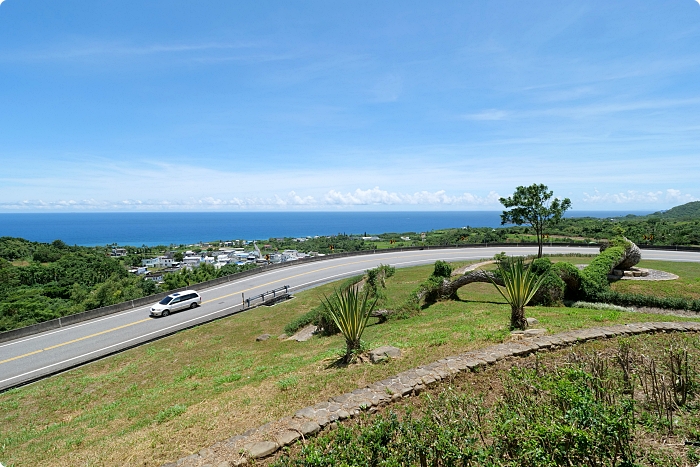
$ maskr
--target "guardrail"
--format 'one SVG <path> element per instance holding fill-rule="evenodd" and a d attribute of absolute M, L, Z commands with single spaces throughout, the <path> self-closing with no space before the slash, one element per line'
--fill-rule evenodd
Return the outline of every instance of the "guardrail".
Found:
<path fill-rule="evenodd" d="M 243 302 L 246 308 L 250 308 L 252 303 L 258 300 L 262 300 L 263 305 L 266 301 L 264 296 L 268 296 L 268 301 L 275 301 L 279 297 L 283 297 L 288 296 L 289 285 L 284 286 L 246 299 L 244 297 Z M 282 295 L 277 293 L 283 291 L 285 292 Z M 268 295 L 272 294 L 271 299 Z"/>
<path fill-rule="evenodd" d="M 324 256 L 309 257 L 289 262 L 264 265 L 250 270 L 237 273 L 196 284 L 125 302 L 70 315 L 8 331 L 0 332 L 0 343 L 37 334 L 46 331 L 59 329 L 63 327 L 98 318 L 122 311 L 128 310 L 154 303 L 173 293 L 195 288 L 206 288 L 216 286 L 273 270 L 303 264 L 345 257 L 393 253 L 397 252 L 442 249 L 504 247 L 532 247 L 537 245 L 533 243 L 482 243 L 476 244 L 432 245 L 395 248 L 379 250 L 364 250 L 351 252 L 335 253 Z M 700 248 L 688 247 L 670 247 L 640 246 L 641 249 L 646 249 L 680 251 L 696 251 L 700 252 Z M 598 244 L 564 243 L 555 242 L 544 246 L 575 247 L 598 247 Z"/>

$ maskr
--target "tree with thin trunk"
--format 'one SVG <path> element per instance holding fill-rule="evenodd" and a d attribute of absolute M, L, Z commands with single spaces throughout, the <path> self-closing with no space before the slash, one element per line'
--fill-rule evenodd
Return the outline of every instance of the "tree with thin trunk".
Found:
<path fill-rule="evenodd" d="M 535 230 L 538 246 L 538 258 L 542 257 L 544 231 L 546 227 L 557 223 L 562 219 L 564 212 L 571 207 L 571 201 L 567 197 L 560 201 L 557 197 L 552 200 L 553 192 L 548 190 L 547 186 L 543 184 L 534 184 L 528 187 L 518 186 L 515 192 L 511 197 L 498 199 L 508 209 L 501 214 L 501 224 L 529 225 Z"/>

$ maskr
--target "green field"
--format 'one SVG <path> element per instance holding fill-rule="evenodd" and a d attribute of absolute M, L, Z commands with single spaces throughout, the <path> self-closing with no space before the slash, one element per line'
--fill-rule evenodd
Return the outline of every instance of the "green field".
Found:
<path fill-rule="evenodd" d="M 124 465 L 159 466 L 244 431 L 293 413 L 298 409 L 445 356 L 507 340 L 510 310 L 490 284 L 480 283 L 462 288 L 456 301 L 439 302 L 406 319 L 393 319 L 381 324 L 370 323 L 363 338 L 369 348 L 392 344 L 402 349 L 403 356 L 384 365 L 356 364 L 343 369 L 331 365 L 345 348 L 342 336 L 316 337 L 305 343 L 275 339 L 256 343 L 255 337 L 264 333 L 279 336 L 288 322 L 318 305 L 321 297 L 332 292 L 333 283 L 300 293 L 294 299 L 271 308 L 263 307 L 191 329 L 36 383 L 0 394 L 0 461 L 7 467 L 47 465 L 56 466 L 101 466 Z M 550 333 L 576 328 L 632 322 L 687 319 L 659 315 L 567 308 L 528 307 L 526 314 L 537 318 Z M 387 282 L 388 305 L 400 303 L 432 272 L 432 265 L 397 270 Z M 700 264 L 646 262 L 645 266 L 677 273 L 682 279 L 662 286 L 691 294 L 700 274 Z M 587 263 L 591 258 L 559 258 L 576 264 Z"/>

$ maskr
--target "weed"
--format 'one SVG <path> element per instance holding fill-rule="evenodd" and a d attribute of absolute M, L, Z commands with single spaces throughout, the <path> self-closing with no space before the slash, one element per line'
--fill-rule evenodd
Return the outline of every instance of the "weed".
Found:
<path fill-rule="evenodd" d="M 176 417 L 186 412 L 187 406 L 181 404 L 177 404 L 167 408 L 160 412 L 155 416 L 154 421 L 159 424 L 163 423 Z"/>
<path fill-rule="evenodd" d="M 187 379 L 199 376 L 202 376 L 204 372 L 203 368 L 195 366 L 186 366 L 182 371 L 180 375 L 175 378 L 175 382 L 181 382 Z"/>
<path fill-rule="evenodd" d="M 280 390 L 285 391 L 289 389 L 297 386 L 299 381 L 298 377 L 294 376 L 291 376 L 278 381 L 277 380 L 277 385 Z"/>
<path fill-rule="evenodd" d="M 238 373 L 231 373 L 231 374 L 224 376 L 215 378 L 214 380 L 214 384 L 216 385 L 220 385 L 234 382 L 238 381 L 242 379 L 242 375 Z"/>

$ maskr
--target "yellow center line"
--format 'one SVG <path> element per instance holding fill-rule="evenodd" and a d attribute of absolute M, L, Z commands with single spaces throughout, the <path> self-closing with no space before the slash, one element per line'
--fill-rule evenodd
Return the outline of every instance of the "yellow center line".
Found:
<path fill-rule="evenodd" d="M 150 320 L 150 318 L 137 321 L 106 330 L 69 341 L 45 348 L 14 357 L 4 360 L 0 361 L 0 364 L 6 363 L 15 360 L 27 357 L 41 352 L 50 350 L 67 345 L 84 340 L 101 335 L 121 329 L 141 323 Z"/>
<path fill-rule="evenodd" d="M 0 361 L 1 364 L 27 357 L 41 352 L 50 350 L 74 343 L 91 338 L 128 327 L 151 320 L 148 318 L 142 320 L 137 321 L 116 327 L 86 336 L 71 340 L 42 349 L 37 350 L 21 355 Z M 214 299 L 205 301 L 202 303 L 209 303 L 252 290 L 291 279 L 307 275 L 321 271 L 357 264 L 366 263 L 375 261 L 375 259 L 369 259 L 365 260 L 357 261 L 327 267 L 290 276 L 263 284 L 252 287 L 229 294 L 223 295 Z M 428 252 L 421 255 L 429 254 Z"/>
<path fill-rule="evenodd" d="M 11 358 L 4 360 L 0 361 L 0 364 L 6 363 L 11 361 L 15 360 L 36 354 L 44 351 L 41 349 L 29 353 Z"/>

